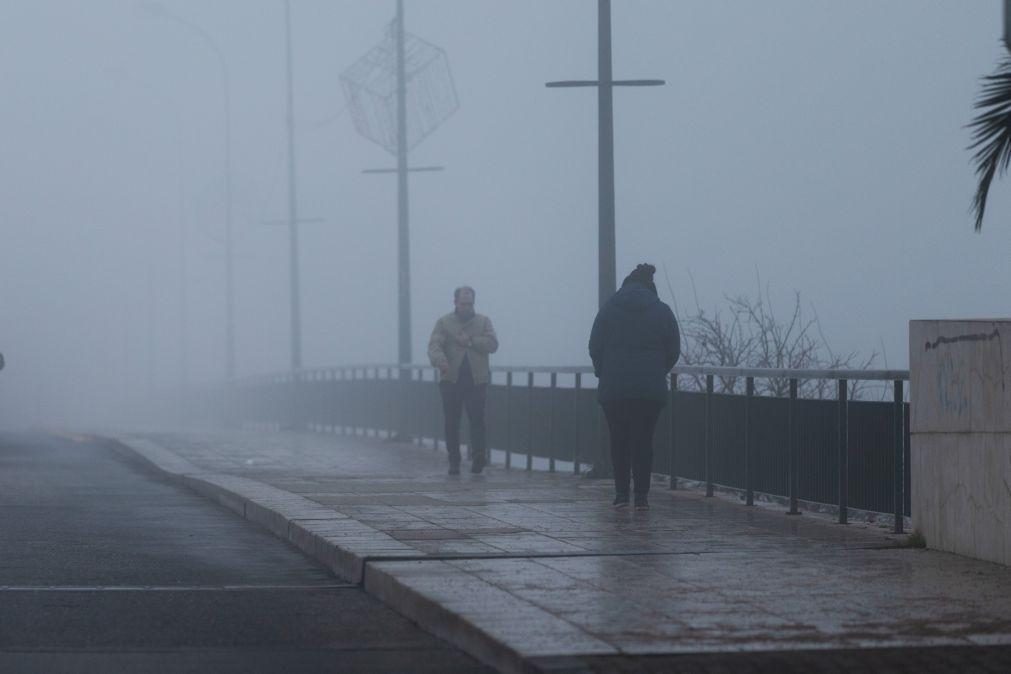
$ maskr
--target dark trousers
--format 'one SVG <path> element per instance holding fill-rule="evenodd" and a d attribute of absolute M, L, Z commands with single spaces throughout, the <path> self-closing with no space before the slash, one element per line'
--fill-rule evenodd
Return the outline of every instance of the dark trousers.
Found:
<path fill-rule="evenodd" d="M 653 436 L 656 424 L 662 407 L 662 403 L 650 400 L 625 399 L 602 403 L 609 429 L 611 454 L 615 484 L 617 495 L 629 496 L 630 476 L 634 481 L 635 493 L 645 495 L 649 491 L 652 466 Z"/>
<path fill-rule="evenodd" d="M 484 417 L 487 385 L 441 382 L 440 386 L 445 422 L 445 437 L 450 463 L 456 466 L 460 461 L 460 426 L 463 410 L 466 409 L 470 432 L 470 445 L 472 460 L 481 466 L 487 462 Z"/>

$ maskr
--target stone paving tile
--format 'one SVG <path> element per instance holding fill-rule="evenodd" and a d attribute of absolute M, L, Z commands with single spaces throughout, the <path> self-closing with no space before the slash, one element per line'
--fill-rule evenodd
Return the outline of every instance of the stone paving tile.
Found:
<path fill-rule="evenodd" d="M 937 552 L 896 548 L 900 539 L 872 525 L 838 526 L 820 516 L 789 517 L 766 508 L 751 508 L 687 491 L 654 490 L 649 513 L 612 511 L 609 484 L 570 477 L 492 468 L 485 476 L 446 476 L 444 456 L 427 449 L 355 438 L 286 434 L 213 433 L 198 435 L 149 435 L 154 444 L 170 448 L 183 466 L 233 476 L 223 482 L 286 513 L 302 513 L 298 525 L 321 541 L 357 556 L 353 559 L 385 558 L 364 568 L 364 580 L 402 612 L 437 610 L 447 630 L 470 625 L 469 639 L 488 639 L 519 658 L 568 653 L 685 653 L 702 651 L 976 643 L 993 645 L 1011 643 L 1011 573 L 1004 567 Z M 257 495 L 250 482 L 267 487 Z"/>

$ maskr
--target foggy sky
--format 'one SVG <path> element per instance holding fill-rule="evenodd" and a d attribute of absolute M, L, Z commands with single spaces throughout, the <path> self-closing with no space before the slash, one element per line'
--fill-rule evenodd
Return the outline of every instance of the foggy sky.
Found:
<path fill-rule="evenodd" d="M 759 274 L 785 313 L 793 290 L 816 308 L 828 340 L 838 351 L 886 351 L 888 367 L 906 367 L 908 319 L 1007 316 L 1011 286 L 1011 180 L 995 183 L 982 235 L 973 234 L 969 209 L 975 181 L 965 148 L 978 82 L 1002 56 L 999 3 L 995 1 L 617 0 L 613 3 L 614 77 L 667 79 L 667 87 L 615 90 L 618 274 L 645 260 L 668 269 L 682 310 L 692 304 L 691 274 L 703 306 L 716 307 L 724 294 L 752 293 Z M 193 32 L 131 0 L 4 0 L 0 5 L 0 348 L 9 364 L 0 375 L 0 424 L 85 414 L 97 401 L 136 397 L 180 381 L 180 235 L 185 238 L 186 374 L 190 381 L 218 380 L 224 373 L 223 106 L 221 77 L 213 53 Z M 591 89 L 548 90 L 545 80 L 596 78 L 596 2 L 584 0 L 406 0 L 407 30 L 447 50 L 461 109 L 412 153 L 411 164 L 444 164 L 445 172 L 411 176 L 411 225 L 414 357 L 423 363 L 426 339 L 437 316 L 451 309 L 452 288 L 463 283 L 476 287 L 478 311 L 491 315 L 502 339 L 497 364 L 586 364 L 586 337 L 596 309 L 596 92 Z M 362 175 L 361 169 L 392 166 L 395 158 L 353 130 L 337 76 L 383 37 L 394 0 L 292 0 L 300 215 L 324 220 L 301 227 L 305 366 L 396 360 L 396 182 L 390 175 Z M 285 370 L 289 359 L 287 233 L 265 222 L 286 217 L 283 4 L 278 0 L 165 0 L 164 7 L 210 33 L 227 59 L 231 82 L 238 375 Z M 661 298 L 671 301 L 660 273 Z"/>

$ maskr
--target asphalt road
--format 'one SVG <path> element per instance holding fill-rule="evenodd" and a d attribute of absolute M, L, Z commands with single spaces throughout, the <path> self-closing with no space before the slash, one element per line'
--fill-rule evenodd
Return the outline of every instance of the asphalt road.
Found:
<path fill-rule="evenodd" d="M 215 672 L 491 672 L 449 644 L 435 638 L 268 533 L 163 478 L 108 445 L 86 439 L 48 435 L 0 435 L 0 672 Z"/>

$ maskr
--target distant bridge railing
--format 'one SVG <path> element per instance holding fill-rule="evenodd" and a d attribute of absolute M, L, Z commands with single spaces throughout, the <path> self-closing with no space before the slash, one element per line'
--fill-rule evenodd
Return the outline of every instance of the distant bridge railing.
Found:
<path fill-rule="evenodd" d="M 717 486 L 738 490 L 747 504 L 753 504 L 755 492 L 781 498 L 796 515 L 801 501 L 836 507 L 840 524 L 847 522 L 850 508 L 892 515 L 896 533 L 903 531 L 903 517 L 910 513 L 909 480 L 908 403 L 904 402 L 903 386 L 909 375 L 906 370 L 811 370 L 678 366 L 671 372 L 670 403 L 663 409 L 654 444 L 654 471 L 670 476 L 669 488 L 677 488 L 679 478 L 703 483 L 709 496 Z M 354 366 L 305 369 L 298 372 L 252 377 L 236 381 L 230 389 L 228 417 L 237 422 L 377 437 L 399 437 L 438 448 L 443 444 L 443 421 L 436 369 L 420 365 L 369 364 Z M 595 399 L 596 380 L 590 367 L 502 366 L 493 368 L 487 399 L 487 436 L 489 447 L 502 451 L 506 468 L 534 469 L 535 463 L 553 471 L 562 467 L 578 473 L 584 464 L 608 460 L 606 425 Z M 880 382 L 892 388 L 890 401 L 853 400 L 852 391 L 855 382 Z M 832 400 L 798 395 L 805 380 L 834 381 Z M 756 380 L 788 382 L 783 396 L 759 395 L 754 388 Z M 682 377 L 704 385 L 703 390 L 678 390 Z"/>

